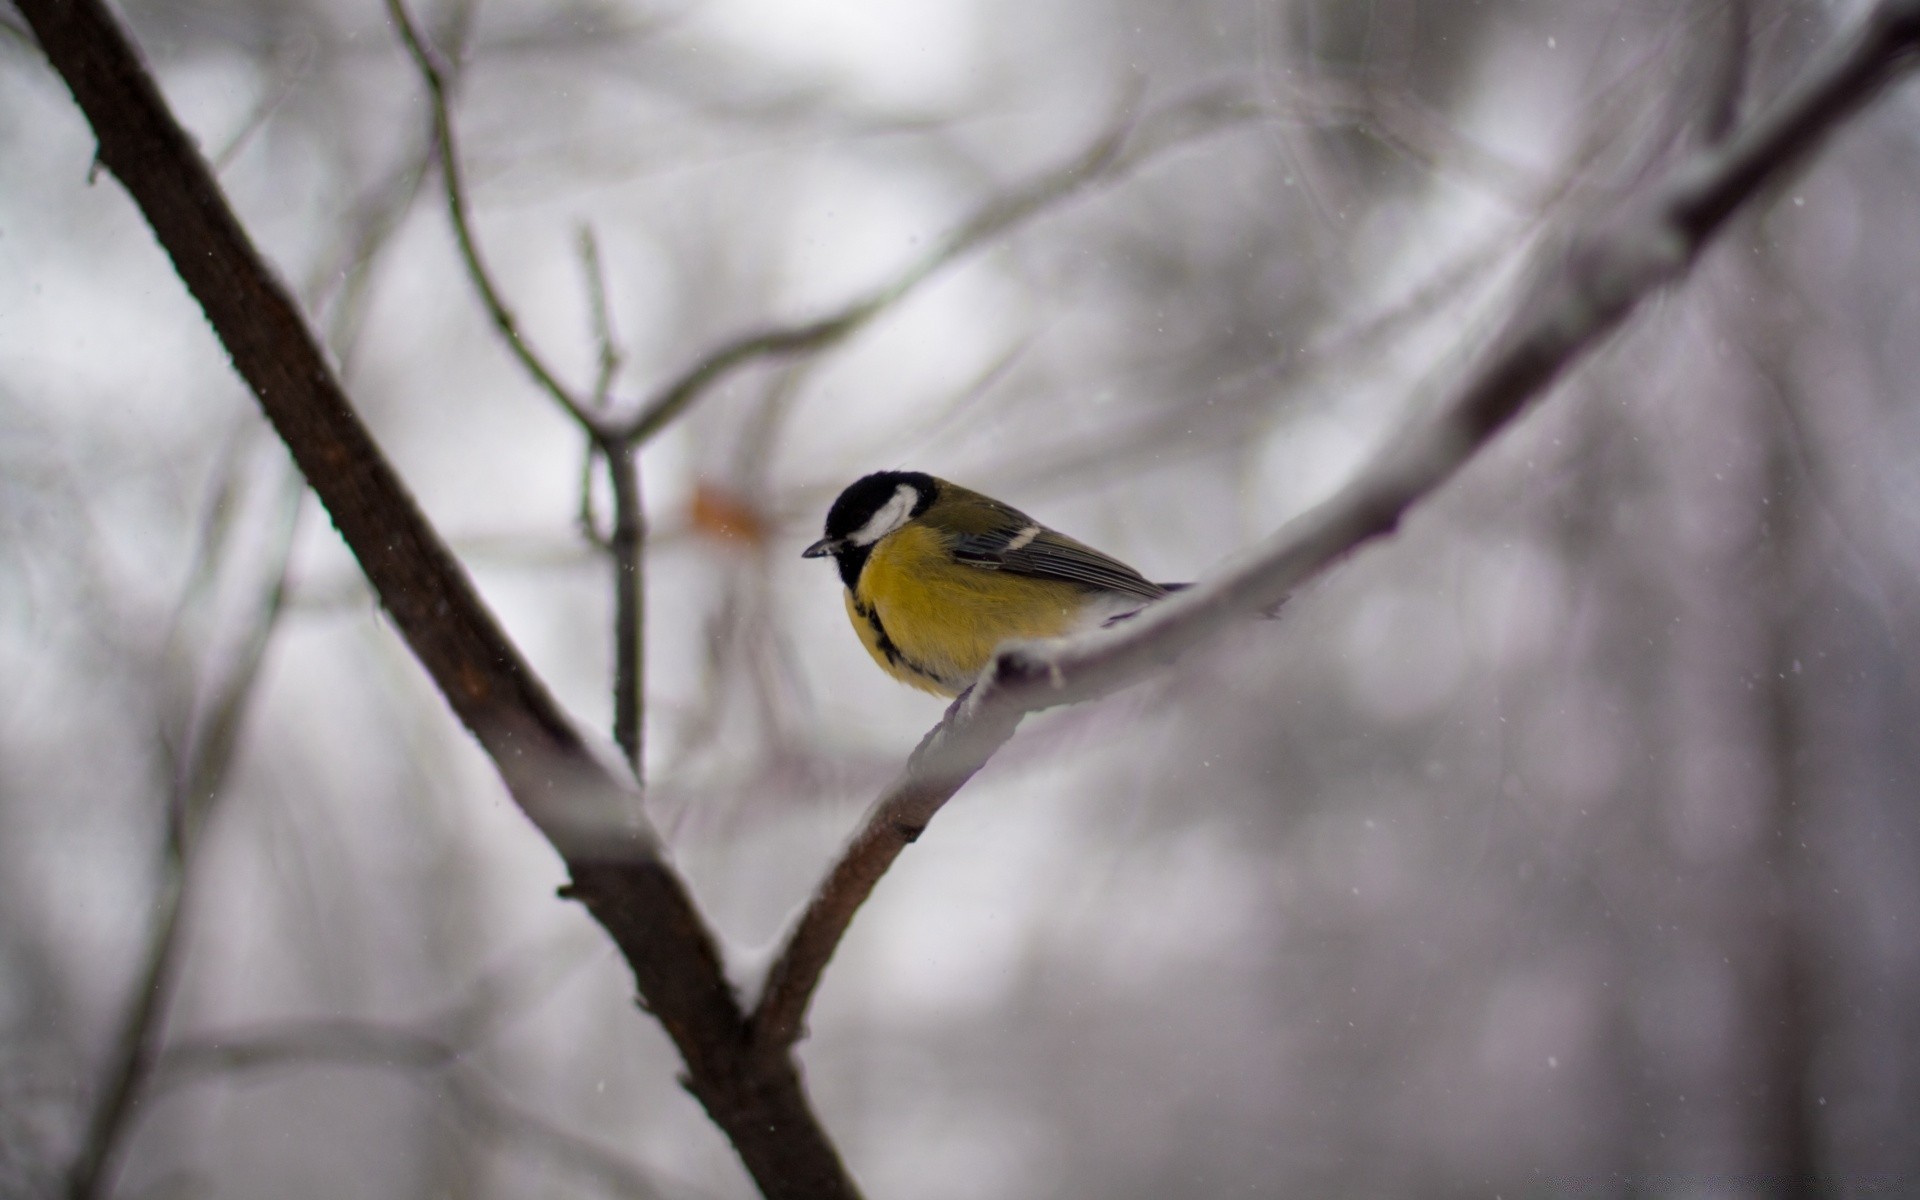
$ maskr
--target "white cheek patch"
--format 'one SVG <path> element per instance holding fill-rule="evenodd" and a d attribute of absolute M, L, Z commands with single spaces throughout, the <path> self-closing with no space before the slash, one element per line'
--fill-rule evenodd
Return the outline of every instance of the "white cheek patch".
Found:
<path fill-rule="evenodd" d="M 917 488 L 903 483 L 898 486 L 892 498 L 847 539 L 856 546 L 869 546 L 898 529 L 908 521 L 920 497 Z"/>

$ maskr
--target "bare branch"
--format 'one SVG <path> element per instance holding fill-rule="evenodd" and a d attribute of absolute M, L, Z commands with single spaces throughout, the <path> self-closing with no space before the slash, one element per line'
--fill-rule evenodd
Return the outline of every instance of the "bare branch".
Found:
<path fill-rule="evenodd" d="M 1246 616 L 1269 608 L 1364 545 L 1394 531 L 1408 510 L 1440 487 L 1577 361 L 1613 332 L 1643 299 L 1686 272 L 1735 211 L 1802 162 L 1836 125 L 1912 64 L 1920 38 L 1920 1 L 1884 0 L 1786 93 L 1726 141 L 1677 168 L 1625 222 L 1540 251 L 1500 334 L 1431 414 L 1389 445 L 1338 495 L 1282 528 L 1241 563 L 1201 581 L 1117 628 L 1052 643 L 1015 644 L 1002 649 L 974 687 L 957 700 L 916 749 L 902 775 L 883 793 L 788 935 L 753 1013 L 754 1035 L 770 1048 L 789 1045 L 800 1036 L 807 1008 L 827 962 L 858 908 L 893 861 L 941 807 L 1005 743 L 1026 713 L 1104 695 L 1137 681 Z"/>
<path fill-rule="evenodd" d="M 718 382 L 748 363 L 821 351 L 848 338 L 906 297 L 940 270 L 1036 215 L 1092 185 L 1121 177 L 1161 151 L 1252 118 L 1261 110 L 1236 91 L 1214 91 L 1180 101 L 1137 120 L 1128 112 L 1071 160 L 1012 191 L 989 200 L 893 278 L 828 315 L 805 322 L 742 335 L 716 347 L 654 394 L 631 418 L 618 425 L 617 436 L 637 444 L 646 442 Z"/>
<path fill-rule="evenodd" d="M 30 1 L 19 6 L 94 125 L 101 160 L 134 196 L 308 480 L 326 505 L 393 616 L 463 719 L 489 743 L 510 742 L 524 755 L 541 746 L 561 757 L 585 754 L 571 725 L 506 639 L 361 423 L 288 294 L 246 238 L 186 133 L 181 130 L 118 27 L 98 4 Z"/>
<path fill-rule="evenodd" d="M 643 635 L 642 561 L 644 544 L 636 455 L 619 440 L 609 437 L 598 411 L 605 408 L 621 359 L 612 331 L 598 243 L 589 227 L 581 228 L 580 247 L 587 278 L 590 310 L 598 349 L 597 375 L 590 401 L 576 396 L 530 345 L 485 263 L 471 224 L 451 115 L 447 76 L 412 21 L 403 0 L 388 0 L 389 13 L 429 92 L 447 206 L 466 271 L 497 329 L 525 370 L 587 433 L 607 467 L 615 504 L 614 530 L 607 543 L 615 569 L 614 736 L 639 779 L 644 675 L 640 658 Z M 582 530 L 593 540 L 589 487 L 582 486 Z"/>

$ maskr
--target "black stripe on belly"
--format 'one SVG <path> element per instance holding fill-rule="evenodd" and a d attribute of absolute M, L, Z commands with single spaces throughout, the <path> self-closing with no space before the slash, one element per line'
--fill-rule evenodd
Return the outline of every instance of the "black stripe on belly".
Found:
<path fill-rule="evenodd" d="M 908 658 L 891 638 L 874 607 L 856 596 L 852 600 L 854 611 L 868 623 L 875 635 L 878 648 L 890 664 L 944 685 L 946 681 L 941 676 Z"/>

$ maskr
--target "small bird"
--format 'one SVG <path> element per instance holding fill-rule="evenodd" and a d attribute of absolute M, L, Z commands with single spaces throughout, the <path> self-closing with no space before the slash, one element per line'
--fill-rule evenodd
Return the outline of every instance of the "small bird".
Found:
<path fill-rule="evenodd" d="M 869 474 L 846 487 L 827 512 L 823 537 L 804 551 L 804 558 L 833 556 L 845 586 L 845 604 L 857 635 L 874 660 L 894 678 L 924 691 L 952 697 L 971 685 L 1001 644 L 1013 640 L 1057 637 L 1109 624 L 1186 585 L 1153 583 L 1129 566 L 1038 523 L 1020 511 L 969 489 L 920 472 L 891 471 Z"/>

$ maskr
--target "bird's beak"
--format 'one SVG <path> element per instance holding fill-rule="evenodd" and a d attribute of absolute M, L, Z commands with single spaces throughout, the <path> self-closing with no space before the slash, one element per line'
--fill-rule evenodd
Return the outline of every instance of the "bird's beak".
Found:
<path fill-rule="evenodd" d="M 838 540 L 828 537 L 816 542 L 803 551 L 802 558 L 814 558 L 832 555 L 841 548 L 841 544 Z"/>

